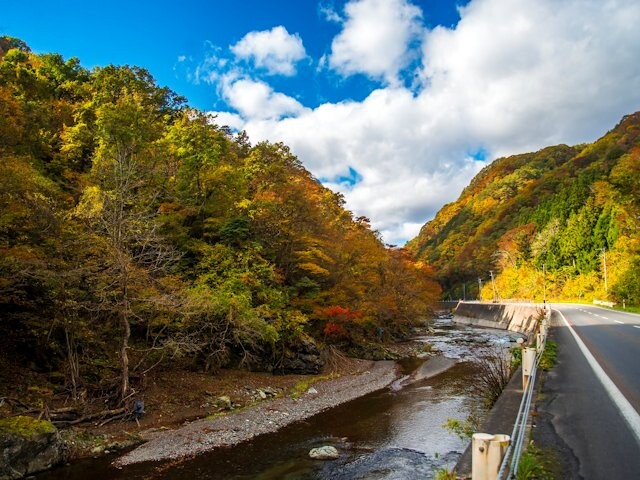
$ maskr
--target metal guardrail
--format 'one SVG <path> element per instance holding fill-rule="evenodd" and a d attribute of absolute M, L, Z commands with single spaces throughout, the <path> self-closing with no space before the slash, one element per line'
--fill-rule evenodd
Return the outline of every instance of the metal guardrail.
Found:
<path fill-rule="evenodd" d="M 501 464 L 497 477 L 498 480 L 515 478 L 517 472 L 526 433 L 533 394 L 535 387 L 535 377 L 540 358 L 538 354 L 531 372 L 531 378 L 523 394 L 518 413 L 511 435 L 511 441 Z"/>
<path fill-rule="evenodd" d="M 531 369 L 528 381 L 524 390 L 517 417 L 511 435 L 511 442 L 503 459 L 497 478 L 499 480 L 516 478 L 518 467 L 527 430 L 533 395 L 537 370 L 546 343 L 548 324 L 550 317 L 551 309 L 547 306 L 547 311 L 537 336 L 537 353 Z"/>
<path fill-rule="evenodd" d="M 523 449 L 524 441 L 526 436 L 537 371 L 546 342 L 551 311 L 549 307 L 545 306 L 546 310 L 545 317 L 539 326 L 539 331 L 536 336 L 536 349 L 530 348 L 523 348 L 522 362 L 523 378 L 523 393 L 516 419 L 509 439 L 509 443 L 498 469 L 497 464 L 488 459 L 490 465 L 483 465 L 478 470 L 478 476 L 472 470 L 472 480 L 500 480 L 515 479 Z M 482 436 L 491 437 L 491 435 L 483 434 L 473 434 Z M 484 453 L 484 448 L 480 447 L 479 451 Z M 494 437 L 507 437 L 501 434 Z M 472 454 L 476 453 L 474 449 Z"/>

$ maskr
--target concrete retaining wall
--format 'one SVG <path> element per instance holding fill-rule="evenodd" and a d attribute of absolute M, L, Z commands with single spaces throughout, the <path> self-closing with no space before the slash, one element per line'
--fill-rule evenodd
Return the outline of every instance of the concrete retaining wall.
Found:
<path fill-rule="evenodd" d="M 540 304 L 524 304 L 520 303 L 502 304 L 468 303 L 461 301 L 454 312 L 453 321 L 457 323 L 492 328 L 502 329 L 522 333 L 531 334 L 535 332 L 538 321 L 544 314 L 544 310 Z"/>
<path fill-rule="evenodd" d="M 456 308 L 459 302 L 459 301 L 455 300 L 457 301 L 442 301 L 436 302 L 434 306 L 434 310 L 438 313 L 449 313 Z"/>

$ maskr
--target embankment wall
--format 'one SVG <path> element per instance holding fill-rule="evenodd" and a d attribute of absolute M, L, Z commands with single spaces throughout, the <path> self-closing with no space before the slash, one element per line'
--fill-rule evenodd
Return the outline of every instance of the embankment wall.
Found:
<path fill-rule="evenodd" d="M 460 302 L 456 300 L 457 301 L 442 301 L 436 302 L 434 306 L 434 310 L 438 313 L 449 313 L 455 309 Z"/>
<path fill-rule="evenodd" d="M 495 328 L 529 334 L 534 333 L 537 327 L 538 320 L 544 315 L 544 310 L 542 306 L 538 304 L 506 303 L 497 304 L 460 302 L 454 312 L 453 321 L 461 324 L 474 325 L 482 327 Z"/>

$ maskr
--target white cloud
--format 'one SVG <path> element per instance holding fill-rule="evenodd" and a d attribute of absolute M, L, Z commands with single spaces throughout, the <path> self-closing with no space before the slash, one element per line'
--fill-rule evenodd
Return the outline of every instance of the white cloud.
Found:
<path fill-rule="evenodd" d="M 334 181 L 327 184 L 344 193 L 348 207 L 357 215 L 366 215 L 389 243 L 400 243 L 416 234 L 421 224 L 433 216 L 444 203 L 454 200 L 484 163 L 472 160 L 471 153 L 484 148 L 491 159 L 503 155 L 535 150 L 551 144 L 592 141 L 614 125 L 622 115 L 640 109 L 640 35 L 636 34 L 640 18 L 640 4 L 635 0 L 474 0 L 461 10 L 461 22 L 453 29 L 438 28 L 424 34 L 422 84 L 418 92 L 393 85 L 373 91 L 363 102 L 344 101 L 307 109 L 290 97 L 274 92 L 268 85 L 244 80 L 232 82 L 226 94 L 230 104 L 247 120 L 244 126 L 253 140 L 285 141 L 316 177 Z M 345 27 L 355 18 L 353 12 L 367 4 L 375 11 L 384 2 L 362 1 L 348 3 Z M 379 72 L 387 77 L 398 72 L 386 51 L 382 51 Z M 347 175 L 351 166 L 363 179 L 355 185 L 337 184 L 336 178 Z M 364 60 L 359 68 L 371 73 L 377 70 Z M 374 51 L 365 51 L 362 56 L 374 57 Z"/>
<path fill-rule="evenodd" d="M 229 63 L 228 59 L 224 57 L 222 49 L 214 45 L 209 42 L 205 42 L 205 47 L 207 51 L 205 55 L 204 60 L 197 64 L 193 70 L 188 65 L 187 72 L 187 79 L 197 84 L 205 83 L 210 84 L 217 84 L 222 77 L 221 72 L 227 68 Z M 193 60 L 189 57 L 189 62 L 182 63 L 189 63 Z"/>
<path fill-rule="evenodd" d="M 330 22 L 340 24 L 343 20 L 341 16 L 336 12 L 332 6 L 320 4 L 318 8 L 320 13 L 324 18 L 326 20 Z"/>
<path fill-rule="evenodd" d="M 243 120 L 238 114 L 222 111 L 218 112 L 209 112 L 212 117 L 211 122 L 221 126 L 227 126 L 237 131 L 242 130 L 245 124 L 245 120 Z"/>
<path fill-rule="evenodd" d="M 408 90 L 387 88 L 374 91 L 362 102 L 344 102 L 336 104 L 325 104 L 313 110 L 307 110 L 298 116 L 275 122 L 248 122 L 245 126 L 252 139 L 284 140 L 316 176 L 334 181 L 325 182 L 327 186 L 344 194 L 349 208 L 357 214 L 369 217 L 373 226 L 382 232 L 386 242 L 402 243 L 418 232 L 420 224 L 435 214 L 445 200 L 450 200 L 485 163 L 469 159 L 466 152 L 479 147 L 437 125 L 428 126 L 427 107 Z M 347 176 L 349 167 L 355 169 L 363 180 L 351 187 L 334 180 L 341 176 Z"/>
<path fill-rule="evenodd" d="M 532 2 L 525 0 L 475 0 L 462 10 L 462 19 L 454 31 L 439 27 L 426 36 L 424 44 L 425 67 L 424 76 L 428 82 L 423 95 L 464 122 L 474 136 L 491 144 L 493 153 L 502 154 L 559 142 L 578 142 L 592 139 L 619 119 L 620 115 L 639 107 L 640 93 L 640 39 L 635 26 L 640 18 L 640 3 L 632 1 L 568 0 L 561 2 L 550 0 Z"/>
<path fill-rule="evenodd" d="M 420 21 L 422 16 L 420 9 L 404 0 L 353 0 L 345 6 L 346 19 L 343 24 L 343 31 L 333 40 L 328 65 L 344 76 L 362 73 L 376 79 L 380 79 L 392 84 L 397 83 L 399 71 L 406 66 L 409 59 L 409 44 L 418 37 L 422 30 Z"/>
<path fill-rule="evenodd" d="M 256 67 L 266 69 L 268 73 L 273 75 L 278 74 L 289 76 L 296 74 L 295 64 L 307 56 L 301 38 L 296 34 L 292 35 L 282 26 L 277 26 L 270 30 L 260 31 L 254 31 L 247 34 L 237 43 L 230 48 L 237 58 L 253 61 Z"/>
<path fill-rule="evenodd" d="M 237 79 L 231 73 L 222 80 L 222 93 L 227 103 L 240 113 L 243 118 L 250 121 L 261 120 L 278 120 L 284 117 L 300 114 L 306 110 L 298 101 L 286 95 L 274 91 L 267 83 L 244 78 Z"/>

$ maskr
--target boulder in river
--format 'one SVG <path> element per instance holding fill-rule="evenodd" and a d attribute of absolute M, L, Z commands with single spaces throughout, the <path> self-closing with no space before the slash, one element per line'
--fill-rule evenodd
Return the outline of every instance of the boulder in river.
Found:
<path fill-rule="evenodd" d="M 440 468 L 449 468 L 456 463 L 460 455 L 453 451 L 435 458 L 422 452 L 406 448 L 391 447 L 375 451 L 369 454 L 345 458 L 346 461 L 331 462 L 324 465 L 320 477 L 335 480 L 363 480 L 374 479 L 397 480 L 428 480 L 433 478 L 436 470 Z"/>
<path fill-rule="evenodd" d="M 36 419 L 28 416 L 17 416 L 0 419 L 0 479 L 17 479 L 33 473 L 48 469 L 63 461 L 63 444 L 54 425 L 50 421 Z"/>
<path fill-rule="evenodd" d="M 339 458 L 339 452 L 335 447 L 331 446 L 321 446 L 323 447 L 313 448 L 309 453 L 309 457 L 313 459 L 322 460 L 328 460 L 335 459 Z"/>

